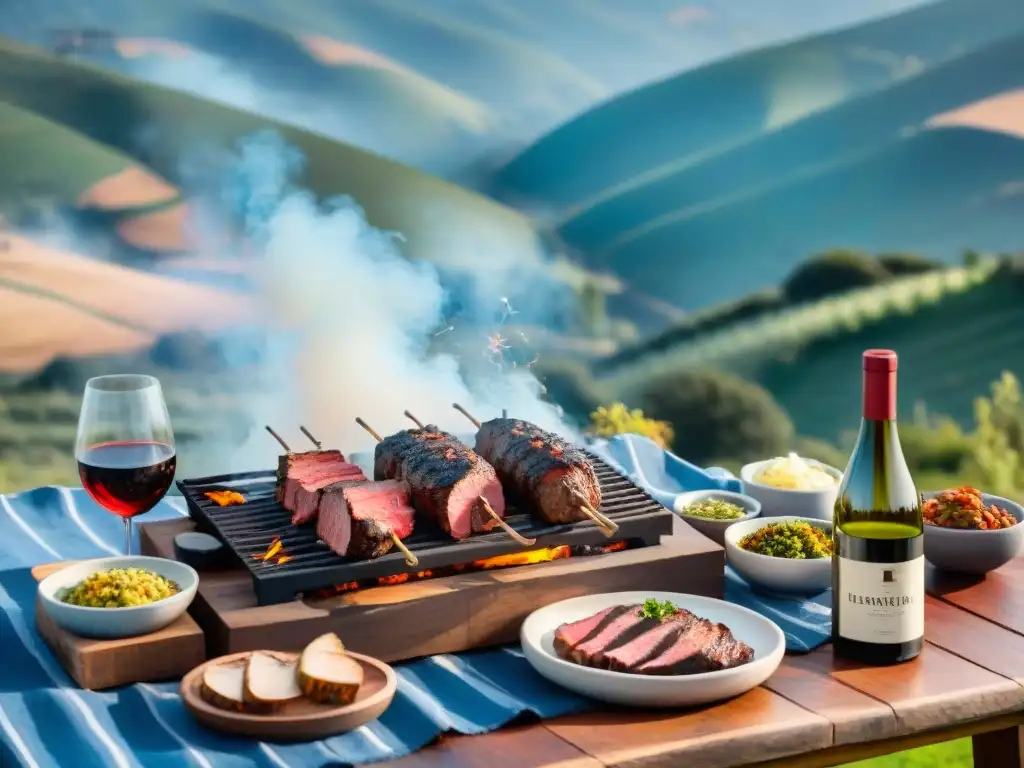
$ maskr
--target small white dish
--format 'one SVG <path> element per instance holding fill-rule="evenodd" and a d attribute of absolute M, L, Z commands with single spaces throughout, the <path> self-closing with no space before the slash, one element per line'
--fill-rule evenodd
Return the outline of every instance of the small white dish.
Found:
<path fill-rule="evenodd" d="M 123 638 L 151 633 L 163 628 L 175 621 L 187 610 L 195 596 L 199 581 L 198 573 L 189 566 L 174 560 L 144 556 L 120 556 L 82 561 L 54 573 L 42 580 L 38 586 L 39 605 L 55 623 L 72 633 L 83 637 L 100 638 Z M 95 608 L 70 605 L 60 600 L 65 592 L 93 574 L 116 568 L 141 568 L 151 571 L 176 583 L 181 591 L 168 598 L 144 605 L 120 608 Z"/>
<path fill-rule="evenodd" d="M 761 504 L 758 500 L 744 494 L 721 490 L 710 489 L 694 491 L 679 494 L 674 500 L 673 509 L 681 518 L 695 529 L 720 545 L 724 545 L 724 536 L 726 529 L 736 524 L 758 517 L 761 513 Z M 685 509 L 694 503 L 708 499 L 719 500 L 732 504 L 745 510 L 743 517 L 727 520 L 712 519 L 686 514 Z"/>
<path fill-rule="evenodd" d="M 836 479 L 834 486 L 828 488 L 808 490 L 782 489 L 760 483 L 754 479 L 761 469 L 778 459 L 770 459 L 744 465 L 741 469 L 740 474 L 744 494 L 757 499 L 761 504 L 761 518 L 771 517 L 794 516 L 831 521 L 833 517 L 833 510 L 843 472 L 833 467 L 811 459 L 803 459 L 807 464 L 820 468 Z"/>
<path fill-rule="evenodd" d="M 785 517 L 758 518 L 729 527 L 725 532 L 725 545 L 727 561 L 741 576 L 754 586 L 760 586 L 776 592 L 809 595 L 819 594 L 831 586 L 832 570 L 832 558 L 792 559 L 763 555 L 740 548 L 739 543 L 744 537 L 768 525 L 790 522 L 804 522 L 827 531 L 831 536 L 832 522 L 812 518 L 789 516 Z"/>
<path fill-rule="evenodd" d="M 524 655 L 538 673 L 555 683 L 582 695 L 614 704 L 642 707 L 675 707 L 699 705 L 734 697 L 757 687 L 776 671 L 785 654 L 785 640 L 781 629 L 770 620 L 746 608 L 712 598 L 669 592 L 620 592 L 585 596 L 561 601 L 535 611 L 523 623 L 520 635 Z M 649 598 L 670 602 L 708 620 L 725 624 L 737 639 L 751 646 L 755 654 L 754 660 L 745 665 L 721 671 L 689 675 L 653 676 L 617 672 L 587 667 L 564 660 L 555 653 L 553 639 L 555 630 L 564 623 L 580 620 L 614 605 L 641 604 Z"/>

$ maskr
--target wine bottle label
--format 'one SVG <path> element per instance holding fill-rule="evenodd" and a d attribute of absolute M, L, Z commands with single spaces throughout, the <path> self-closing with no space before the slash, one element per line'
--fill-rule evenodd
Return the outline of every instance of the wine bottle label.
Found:
<path fill-rule="evenodd" d="M 909 561 L 894 563 L 867 562 L 838 557 L 837 599 L 838 607 L 838 635 L 844 638 L 860 642 L 893 644 L 907 642 L 921 638 L 924 633 L 925 570 L 924 556 Z"/>

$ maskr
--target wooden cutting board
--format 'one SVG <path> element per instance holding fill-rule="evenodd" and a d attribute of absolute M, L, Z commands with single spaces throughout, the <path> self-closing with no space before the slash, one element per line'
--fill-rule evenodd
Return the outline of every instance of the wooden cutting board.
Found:
<path fill-rule="evenodd" d="M 36 607 L 36 629 L 69 674 L 83 689 L 100 690 L 141 682 L 155 682 L 180 678 L 207 659 L 203 631 L 187 612 L 169 626 L 152 634 L 120 639 L 93 639 L 77 636 L 60 627 L 48 617 L 37 598 Z M 36 566 L 31 572 L 37 581 L 63 568 L 73 565 L 73 561 Z"/>

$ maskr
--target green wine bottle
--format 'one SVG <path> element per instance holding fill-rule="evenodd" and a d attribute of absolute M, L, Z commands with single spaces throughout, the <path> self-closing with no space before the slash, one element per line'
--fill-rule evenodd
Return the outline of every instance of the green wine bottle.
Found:
<path fill-rule="evenodd" d="M 896 424 L 897 354 L 889 350 L 867 350 L 863 356 L 863 414 L 858 437 L 838 492 L 833 518 L 832 637 L 835 655 L 872 665 L 899 663 L 916 657 L 923 647 L 925 587 L 921 498 L 916 489 L 901 448 Z"/>

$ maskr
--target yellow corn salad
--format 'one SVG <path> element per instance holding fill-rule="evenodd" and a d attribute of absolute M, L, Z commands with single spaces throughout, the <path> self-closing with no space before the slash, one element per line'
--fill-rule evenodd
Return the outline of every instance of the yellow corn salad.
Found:
<path fill-rule="evenodd" d="M 145 569 L 137 568 L 118 569 L 120 568 L 95 573 L 72 588 L 61 598 L 64 603 L 81 607 L 104 608 L 118 608 L 144 605 L 170 597 L 180 591 L 179 586 L 172 581 Z"/>

